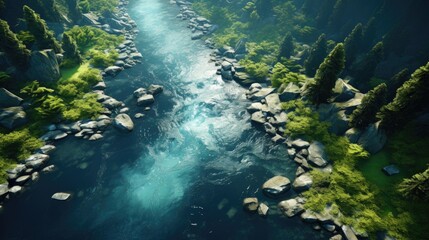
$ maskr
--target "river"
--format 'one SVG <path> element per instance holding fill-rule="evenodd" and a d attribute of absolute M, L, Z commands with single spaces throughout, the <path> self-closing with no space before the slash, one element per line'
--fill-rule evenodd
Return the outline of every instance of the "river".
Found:
<path fill-rule="evenodd" d="M 134 0 L 129 7 L 131 17 L 137 22 L 140 32 L 136 40 L 137 47 L 144 57 L 143 63 L 121 73 L 116 78 L 106 80 L 108 86 L 106 93 L 126 103 L 130 108 L 130 116 L 142 111 L 131 96 L 134 89 L 152 84 L 164 85 L 164 93 L 156 97 L 156 102 L 143 119 L 134 120 L 136 127 L 131 134 L 120 133 L 112 128 L 105 133 L 104 139 L 97 142 L 88 142 L 70 137 L 56 144 L 57 149 L 51 156 L 50 162 L 56 165 L 57 170 L 49 174 L 42 174 L 39 180 L 27 187 L 25 191 L 6 203 L 0 218 L 0 239 L 172 239 L 327 239 L 327 234 L 312 230 L 311 226 L 303 223 L 297 218 L 289 219 L 280 215 L 276 207 L 279 201 L 292 196 L 292 190 L 280 199 L 270 199 L 264 196 L 259 189 L 263 182 L 278 173 L 293 180 L 296 167 L 295 163 L 287 159 L 285 147 L 272 144 L 268 135 L 254 128 L 245 109 L 250 104 L 245 97 L 245 89 L 234 82 L 224 82 L 216 74 L 216 67 L 209 60 L 210 50 L 205 47 L 201 41 L 190 41 L 191 33 L 184 22 L 177 20 L 178 8 L 169 4 L 167 0 Z M 242 211 L 242 198 L 256 196 L 271 207 L 268 218 L 264 218 Z M 72 200 L 65 202 L 50 200 L 51 195 L 59 191 L 72 192 Z"/>

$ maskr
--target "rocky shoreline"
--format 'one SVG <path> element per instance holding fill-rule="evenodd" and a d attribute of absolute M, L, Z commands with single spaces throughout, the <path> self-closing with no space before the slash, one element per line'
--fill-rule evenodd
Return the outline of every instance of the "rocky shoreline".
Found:
<path fill-rule="evenodd" d="M 308 142 L 301 139 L 293 139 L 285 137 L 285 126 L 288 120 L 287 111 L 282 109 L 281 103 L 301 98 L 305 91 L 305 86 L 291 83 L 280 93 L 273 87 L 263 87 L 264 83 L 255 83 L 246 72 L 244 67 L 239 64 L 239 60 L 243 58 L 246 51 L 245 43 L 241 41 L 234 47 L 226 46 L 216 49 L 212 40 L 208 37 L 203 41 L 207 47 L 214 50 L 211 55 L 211 60 L 218 67 L 217 74 L 221 76 L 224 81 L 234 80 L 241 85 L 250 86 L 245 96 L 252 102 L 247 110 L 251 116 L 252 123 L 256 126 L 261 126 L 275 144 L 286 144 L 288 157 L 298 165 L 293 183 L 287 178 L 283 176 L 275 176 L 264 183 L 261 188 L 264 194 L 269 198 L 276 199 L 292 188 L 297 195 L 297 197 L 280 201 L 274 211 L 279 210 L 286 217 L 300 216 L 303 222 L 311 224 L 315 230 L 323 229 L 332 234 L 331 240 L 367 238 L 369 236 L 364 232 L 359 232 L 349 226 L 345 225 L 339 220 L 341 213 L 333 213 L 332 209 L 326 206 L 320 214 L 303 208 L 306 200 L 300 193 L 310 189 L 313 184 L 313 180 L 309 172 L 314 171 L 332 172 L 332 166 L 322 143 L 316 141 Z M 349 116 L 360 104 L 364 95 L 340 78 L 336 83 L 334 103 L 320 105 L 318 109 L 313 109 L 319 113 L 321 121 L 326 121 L 331 123 L 330 131 L 336 134 L 346 136 L 353 143 L 358 143 L 371 153 L 378 152 L 386 142 L 386 135 L 379 127 L 379 123 L 371 124 L 364 132 L 353 128 L 349 129 Z M 191 40 L 200 39 L 211 33 L 206 27 L 215 26 L 203 17 L 197 15 L 191 8 L 192 3 L 184 1 L 177 1 L 171 0 L 170 4 L 176 4 L 180 9 L 180 13 L 177 18 L 189 21 L 188 27 L 192 32 Z M 256 197 L 248 197 L 243 200 L 243 208 L 266 218 L 269 213 L 270 209 L 267 203 L 261 202 Z"/>
<path fill-rule="evenodd" d="M 101 103 L 104 108 L 104 112 L 95 120 L 80 120 L 76 122 L 52 124 L 46 127 L 47 131 L 40 139 L 47 144 L 38 149 L 26 159 L 20 160 L 18 164 L 12 169 L 7 170 L 8 182 L 0 185 L 0 210 L 3 203 L 24 190 L 30 183 L 38 180 L 41 173 L 49 173 L 55 170 L 55 165 L 49 165 L 50 154 L 55 150 L 55 142 L 70 136 L 91 141 L 99 140 L 103 138 L 103 134 L 112 124 L 118 131 L 125 132 L 133 131 L 134 123 L 132 119 L 127 113 L 129 109 L 123 102 L 105 94 L 104 90 L 108 87 L 104 79 L 115 77 L 119 72 L 132 67 L 140 63 L 143 56 L 138 51 L 133 41 L 138 33 L 137 26 L 127 13 L 127 7 L 129 2 L 125 0 L 120 0 L 117 8 L 117 12 L 108 18 L 102 19 L 91 13 L 84 15 L 84 22 L 88 25 L 102 29 L 107 32 L 112 34 L 123 35 L 126 40 L 116 48 L 119 55 L 114 65 L 106 68 L 102 71 L 103 80 L 95 85 L 92 92 L 97 94 L 97 101 Z M 3 126 L 13 129 L 26 123 L 27 121 L 23 99 L 2 88 L 0 92 L 1 101 L 11 103 L 0 110 L 0 121 Z M 144 111 L 149 111 L 151 106 L 155 101 L 155 96 L 163 92 L 163 87 L 159 85 L 151 85 L 146 88 L 141 87 L 135 90 L 132 94 L 135 99 L 135 104 L 140 107 Z M 70 199 L 72 193 L 61 192 L 53 194 L 51 198 L 55 200 L 64 201 Z M 134 115 L 134 119 L 139 119 L 145 116 L 142 112 Z"/>

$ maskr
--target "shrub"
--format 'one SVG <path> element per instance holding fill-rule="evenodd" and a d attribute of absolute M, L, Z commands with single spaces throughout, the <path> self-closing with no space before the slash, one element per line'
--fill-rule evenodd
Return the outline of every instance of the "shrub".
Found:
<path fill-rule="evenodd" d="M 82 99 L 77 99 L 72 101 L 68 109 L 63 112 L 63 118 L 67 120 L 75 121 L 80 119 L 91 118 L 95 119 L 104 109 L 101 104 L 102 103 L 97 102 L 97 95 L 95 94 L 85 94 Z"/>
<path fill-rule="evenodd" d="M 104 53 L 100 51 L 91 51 L 91 53 L 90 54 L 92 59 L 91 59 L 90 63 L 95 67 L 101 68 L 105 68 L 114 64 L 118 56 L 118 54 L 115 49 L 106 53 Z"/>
<path fill-rule="evenodd" d="M 250 60 L 242 60 L 241 59 L 240 64 L 245 67 L 246 71 L 251 77 L 256 79 L 257 80 L 261 80 L 265 79 L 268 75 L 269 71 L 269 67 L 267 64 L 259 62 L 256 62 L 256 63 Z"/>

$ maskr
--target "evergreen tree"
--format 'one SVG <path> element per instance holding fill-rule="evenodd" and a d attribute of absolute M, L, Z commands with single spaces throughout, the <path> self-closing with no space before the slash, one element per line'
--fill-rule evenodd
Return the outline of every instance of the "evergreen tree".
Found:
<path fill-rule="evenodd" d="M 68 33 L 64 33 L 63 36 L 62 49 L 63 47 L 64 52 L 64 56 L 65 58 L 77 63 L 81 63 L 82 62 L 82 58 L 78 49 L 76 42 Z"/>
<path fill-rule="evenodd" d="M 344 41 L 344 44 L 346 56 L 346 63 L 347 67 L 351 66 L 355 60 L 357 55 L 359 52 L 362 42 L 363 32 L 363 28 L 361 23 L 358 23 L 352 31 Z"/>
<path fill-rule="evenodd" d="M 388 96 L 387 100 L 391 102 L 394 98 L 396 94 L 397 89 L 401 86 L 403 85 L 403 83 L 407 81 L 410 77 L 410 72 L 408 68 L 406 68 L 404 69 L 393 76 L 390 80 L 388 84 Z"/>
<path fill-rule="evenodd" d="M 321 34 L 318 39 L 312 47 L 310 51 L 310 53 L 304 64 L 306 76 L 313 77 L 317 70 L 317 69 L 323 61 L 327 54 L 327 43 L 326 36 L 325 34 Z"/>
<path fill-rule="evenodd" d="M 413 73 L 410 79 L 403 84 L 397 91 L 396 95 L 393 101 L 381 109 L 379 116 L 382 121 L 381 126 L 389 131 L 399 128 L 410 120 L 420 112 L 423 111 L 429 101 L 429 62 L 426 66 L 422 66 Z"/>
<path fill-rule="evenodd" d="M 351 116 L 350 126 L 357 128 L 362 129 L 366 127 L 370 124 L 376 121 L 376 114 L 384 104 L 386 99 L 387 91 L 387 85 L 384 83 L 379 85 L 372 90 L 367 93 L 362 100 L 362 102 L 355 111 L 354 110 Z"/>
<path fill-rule="evenodd" d="M 363 32 L 363 41 L 362 41 L 365 46 L 365 50 L 369 49 L 373 44 L 376 37 L 376 27 L 375 22 L 376 24 L 376 20 L 373 16 L 367 23 Z"/>
<path fill-rule="evenodd" d="M 27 66 L 31 53 L 26 47 L 16 36 L 11 30 L 7 22 L 3 20 L 0 20 L 0 48 L 6 53 L 8 57 L 17 67 L 24 68 Z"/>
<path fill-rule="evenodd" d="M 61 53 L 61 48 L 59 44 L 55 38 L 53 34 L 48 28 L 45 21 L 41 19 L 40 15 L 27 6 L 23 6 L 25 22 L 26 20 L 28 30 L 35 36 L 37 43 L 40 49 L 53 49 L 57 53 Z"/>
<path fill-rule="evenodd" d="M 370 80 L 374 75 L 376 69 L 379 63 L 380 63 L 384 56 L 384 46 L 382 42 L 379 42 L 372 48 L 370 52 L 368 52 L 363 60 L 359 63 L 355 74 L 355 78 L 354 82 L 360 90 L 365 91 L 369 90 L 368 89 L 368 84 Z"/>
<path fill-rule="evenodd" d="M 398 187 L 398 191 L 404 195 L 404 197 L 415 199 L 425 200 L 425 201 L 429 200 L 429 168 L 422 173 L 418 173 L 412 176 L 411 178 L 405 179 L 400 183 Z"/>
<path fill-rule="evenodd" d="M 294 47 L 293 38 L 290 32 L 286 34 L 281 44 L 279 53 L 278 57 L 278 61 L 280 61 L 282 57 L 283 58 L 290 58 L 294 50 Z"/>
<path fill-rule="evenodd" d="M 345 54 L 344 45 L 340 42 L 331 52 L 325 59 L 316 72 L 315 81 L 309 88 L 309 98 L 313 103 L 318 104 L 326 102 L 332 94 L 332 90 L 334 87 L 339 74 L 341 73 L 344 68 L 345 60 Z"/>
<path fill-rule="evenodd" d="M 68 6 L 69 14 L 72 19 L 74 22 L 78 22 L 81 18 L 82 17 L 82 13 L 79 6 L 79 0 L 68 0 L 67 2 Z"/>
<path fill-rule="evenodd" d="M 345 24 L 342 21 L 346 6 L 347 2 L 348 1 L 342 0 L 337 0 L 335 3 L 332 13 L 329 19 L 329 23 L 328 23 L 331 29 L 333 29 L 337 28 L 341 26 L 341 24 Z"/>

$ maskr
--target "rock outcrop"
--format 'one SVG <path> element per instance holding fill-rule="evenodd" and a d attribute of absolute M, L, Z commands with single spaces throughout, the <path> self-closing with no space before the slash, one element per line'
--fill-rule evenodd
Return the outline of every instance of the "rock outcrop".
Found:
<path fill-rule="evenodd" d="M 28 79 L 33 79 L 37 80 L 41 82 L 55 82 L 61 77 L 60 72 L 59 66 L 55 52 L 51 49 L 46 49 L 48 50 L 33 51 L 30 58 L 29 67 L 27 71 L 26 70 L 26 75 Z"/>
<path fill-rule="evenodd" d="M 4 108 L 18 106 L 22 103 L 23 99 L 10 92 L 6 89 L 4 88 L 0 88 L 0 108 Z"/>
<path fill-rule="evenodd" d="M 8 108 L 0 109 L 0 125 L 6 128 L 11 130 L 21 126 L 28 122 L 27 116 L 25 112 L 22 107 L 10 107 Z"/>

